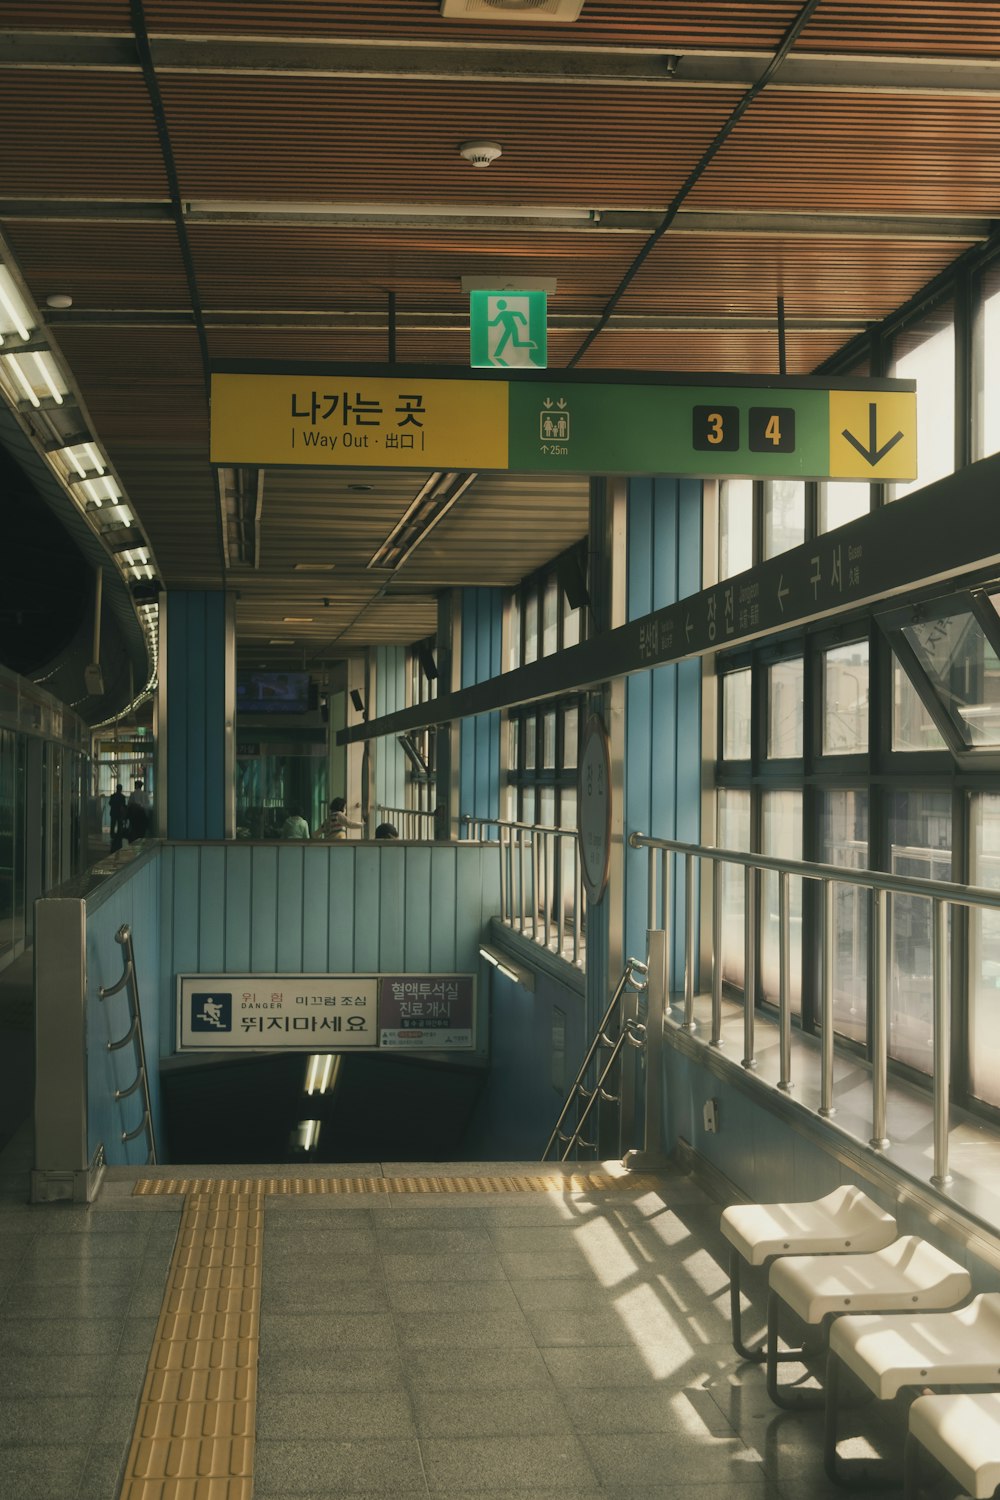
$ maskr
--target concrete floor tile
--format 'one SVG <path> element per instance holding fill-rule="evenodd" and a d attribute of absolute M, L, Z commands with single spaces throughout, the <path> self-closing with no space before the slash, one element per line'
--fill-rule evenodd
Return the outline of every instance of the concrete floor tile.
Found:
<path fill-rule="evenodd" d="M 134 1286 L 141 1272 L 143 1260 L 114 1258 L 106 1261 L 89 1257 L 84 1259 L 69 1258 L 41 1261 L 27 1256 L 18 1267 L 17 1281 L 20 1285 L 41 1287 L 74 1286 L 113 1287 Z"/>
<path fill-rule="evenodd" d="M 386 1249 L 383 1244 L 381 1257 L 383 1274 L 388 1282 L 427 1281 L 437 1283 L 444 1273 L 449 1281 L 467 1280 L 478 1281 L 506 1281 L 506 1275 L 500 1260 L 492 1250 L 469 1253 L 449 1253 L 443 1262 L 434 1255 L 426 1254 L 397 1253 Z"/>
<path fill-rule="evenodd" d="M 295 1353 L 307 1358 L 313 1350 L 357 1348 L 392 1350 L 396 1347 L 396 1336 L 391 1317 L 387 1314 L 337 1314 L 321 1316 L 264 1312 L 261 1319 L 261 1350 L 276 1354 Z"/>
<path fill-rule="evenodd" d="M 455 1349 L 490 1349 L 535 1348 L 532 1332 L 519 1309 L 509 1312 L 432 1312 L 394 1313 L 396 1332 L 402 1351 L 447 1347 Z"/>
<path fill-rule="evenodd" d="M 518 1303 L 525 1312 L 537 1311 L 572 1310 L 579 1311 L 606 1310 L 613 1295 L 592 1278 L 574 1278 L 560 1280 L 548 1279 L 514 1280 L 512 1285 Z"/>
<path fill-rule="evenodd" d="M 681 1346 L 650 1345 L 641 1347 L 621 1345 L 598 1347 L 557 1347 L 543 1349 L 543 1358 L 558 1387 L 600 1390 L 615 1390 L 624 1387 L 645 1387 L 658 1382 L 687 1383 L 704 1378 L 705 1352 L 693 1358 L 691 1351 Z"/>
<path fill-rule="evenodd" d="M 0 1365 L 18 1355 L 101 1354 L 112 1353 L 118 1348 L 125 1322 L 124 1318 L 82 1318 L 66 1321 L 54 1319 L 19 1319 L 6 1316 L 0 1317 Z"/>
<path fill-rule="evenodd" d="M 444 1204 L 429 1198 L 425 1200 L 400 1204 L 399 1200 L 377 1201 L 373 1210 L 373 1220 L 377 1228 L 398 1231 L 410 1229 L 458 1229 L 462 1231 L 485 1230 L 490 1221 L 490 1209 L 470 1206 L 457 1197 Z"/>
<path fill-rule="evenodd" d="M 680 1330 L 665 1316 L 641 1317 L 641 1308 L 636 1317 L 629 1317 L 627 1310 L 604 1306 L 584 1311 L 573 1309 L 528 1309 L 524 1315 L 539 1347 L 590 1347 L 658 1343 L 673 1347 L 678 1345 L 690 1351 L 690 1336 Z"/>
<path fill-rule="evenodd" d="M 140 1388 L 136 1387 L 134 1393 L 112 1395 L 106 1392 L 102 1398 L 100 1418 L 94 1436 L 95 1443 L 105 1445 L 128 1445 L 132 1436 L 139 1405 Z"/>
<path fill-rule="evenodd" d="M 431 1493 L 445 1490 L 488 1490 L 527 1491 L 532 1494 L 547 1488 L 577 1494 L 581 1489 L 598 1488 L 596 1477 L 584 1449 L 576 1438 L 567 1434 L 562 1436 L 532 1436 L 447 1439 L 421 1439 L 421 1448 Z"/>
<path fill-rule="evenodd" d="M 25 1253 L 29 1262 L 46 1265 L 55 1260 L 99 1258 L 104 1261 L 120 1259 L 140 1261 L 146 1251 L 147 1237 L 145 1233 L 136 1234 L 122 1231 L 107 1233 L 77 1233 L 55 1232 L 37 1234 Z"/>
<path fill-rule="evenodd" d="M 405 1389 L 402 1361 L 396 1351 L 331 1347 L 324 1350 L 310 1350 L 306 1360 L 296 1351 L 277 1353 L 262 1342 L 258 1370 L 258 1395 L 261 1402 L 275 1395 L 300 1393 L 349 1392 L 391 1392 Z"/>
<path fill-rule="evenodd" d="M 421 1438 L 438 1438 L 535 1435 L 539 1436 L 572 1433 L 572 1424 L 561 1399 L 553 1389 L 526 1387 L 518 1390 L 472 1391 L 414 1391 L 413 1401 L 416 1426 Z"/>
<path fill-rule="evenodd" d="M 494 1250 L 486 1229 L 453 1227 L 397 1228 L 381 1220 L 376 1228 L 379 1248 L 383 1255 L 424 1255 L 439 1260 L 456 1255 L 479 1254 L 488 1255 Z"/>
<path fill-rule="evenodd" d="M 67 1206 L 45 1212 L 45 1217 L 39 1220 L 39 1233 L 45 1236 L 60 1234 L 78 1234 L 82 1235 L 105 1234 L 131 1234 L 145 1235 L 149 1233 L 151 1218 L 145 1214 L 133 1212 Z"/>
<path fill-rule="evenodd" d="M 569 1247 L 562 1250 L 510 1252 L 499 1252 L 499 1262 L 506 1276 L 513 1282 L 532 1279 L 560 1280 L 571 1279 L 583 1279 L 596 1284 L 604 1284 L 596 1273 L 594 1268 L 578 1248 Z M 609 1284 L 613 1284 L 622 1278 L 617 1275 L 609 1277 Z"/>
<path fill-rule="evenodd" d="M 311 1442 L 257 1441 L 255 1462 L 255 1488 L 266 1494 L 269 1488 L 281 1496 L 297 1496 L 304 1493 L 339 1500 L 348 1492 L 396 1495 L 409 1492 L 426 1493 L 424 1473 L 416 1441 L 409 1439 L 393 1440 L 360 1440 L 356 1442 L 317 1441 Z"/>
<path fill-rule="evenodd" d="M 130 1308 L 132 1289 L 130 1283 L 123 1286 L 113 1284 L 102 1286 L 71 1284 L 47 1286 L 36 1283 L 25 1285 L 15 1283 L 3 1308 L 3 1317 L 13 1319 L 62 1319 L 112 1317 L 124 1319 Z"/>
<path fill-rule="evenodd" d="M 588 1434 L 580 1438 L 602 1486 L 637 1486 L 662 1484 L 666 1481 L 679 1486 L 695 1482 L 703 1484 L 729 1484 L 758 1483 L 766 1477 L 755 1452 L 736 1439 L 688 1435 L 675 1432 L 666 1433 Z"/>
<path fill-rule="evenodd" d="M 89 1396 L 102 1389 L 108 1380 L 115 1362 L 115 1356 L 111 1351 L 99 1355 L 87 1354 L 65 1354 L 46 1356 L 33 1351 L 21 1354 L 7 1354 L 0 1361 L 0 1399 L 21 1396 L 47 1396 L 55 1391 L 67 1396 Z"/>
<path fill-rule="evenodd" d="M 330 1227 L 327 1221 L 311 1222 L 306 1226 L 300 1218 L 290 1225 L 287 1220 L 278 1225 L 272 1225 L 265 1216 L 264 1253 L 268 1258 L 291 1259 L 297 1261 L 304 1257 L 310 1260 L 328 1259 L 332 1262 L 348 1256 L 368 1256 L 375 1253 L 377 1246 L 375 1231 L 365 1227 L 353 1228 Z"/>
<path fill-rule="evenodd" d="M 45 1396 L 33 1395 L 0 1398 L 0 1450 L 12 1445 L 20 1446 L 37 1444 L 43 1434 L 46 1444 L 78 1444 L 92 1441 L 101 1416 L 101 1401 L 95 1396 L 68 1396 L 50 1394 Z M 0 1469 L 4 1458 L 0 1453 Z"/>
<path fill-rule="evenodd" d="M 270 1281 L 262 1286 L 261 1308 L 264 1319 L 273 1314 L 323 1315 L 341 1313 L 359 1314 L 388 1313 L 392 1304 L 383 1280 L 343 1281 L 335 1267 L 320 1274 L 314 1272 L 303 1278 L 287 1275 L 284 1280 Z"/>
<path fill-rule="evenodd" d="M 152 1315 L 129 1315 L 125 1320 L 119 1349 L 122 1354 L 137 1353 L 149 1354 L 157 1324 L 157 1317 Z"/>
<path fill-rule="evenodd" d="M 515 1390 L 525 1387 L 551 1389 L 552 1380 L 542 1355 L 535 1348 L 501 1349 L 448 1349 L 414 1349 L 406 1353 L 406 1375 L 413 1391 L 484 1391 Z"/>
<path fill-rule="evenodd" d="M 263 1388 L 258 1391 L 257 1422 L 257 1440 L 315 1440 L 320 1437 L 332 1441 L 413 1438 L 416 1432 L 408 1393 L 401 1387 L 393 1390 L 371 1391 L 330 1391 L 318 1394 L 299 1393 L 280 1395 Z"/>
<path fill-rule="evenodd" d="M 582 1254 L 581 1242 L 582 1224 L 570 1222 L 557 1225 L 528 1227 L 495 1227 L 490 1230 L 490 1240 L 499 1254 L 539 1254 L 564 1253 L 575 1250 Z"/>
<path fill-rule="evenodd" d="M 262 1286 L 266 1289 L 287 1284 L 296 1276 L 308 1280 L 315 1276 L 324 1277 L 335 1275 L 336 1280 L 343 1283 L 381 1282 L 384 1278 L 377 1251 L 339 1260 L 328 1254 L 324 1249 L 314 1256 L 284 1254 L 270 1250 L 265 1253 L 262 1263 Z"/>
<path fill-rule="evenodd" d="M 437 1281 L 417 1282 L 394 1282 L 388 1285 L 389 1302 L 394 1310 L 414 1313 L 439 1311 L 456 1313 L 469 1312 L 506 1312 L 517 1316 L 520 1310 L 518 1299 L 510 1285 L 500 1281 L 454 1281 L 442 1279 Z"/>
<path fill-rule="evenodd" d="M 123 1444 L 109 1443 L 95 1443 L 88 1454 L 76 1500 L 107 1500 L 111 1497 L 117 1496 L 128 1452 L 128 1443 Z"/>
<path fill-rule="evenodd" d="M 0 1458 L 0 1500 L 77 1500 L 82 1472 L 88 1456 L 89 1445 L 39 1445 L 5 1449 Z"/>

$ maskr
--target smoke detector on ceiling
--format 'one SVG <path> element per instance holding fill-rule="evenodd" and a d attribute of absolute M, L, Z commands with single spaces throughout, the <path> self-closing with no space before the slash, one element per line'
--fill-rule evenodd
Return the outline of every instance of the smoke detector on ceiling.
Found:
<path fill-rule="evenodd" d="M 585 0 L 441 0 L 442 17 L 459 20 L 477 20 L 518 24 L 532 22 L 552 24 L 573 22 L 578 19 Z"/>
<path fill-rule="evenodd" d="M 474 167 L 480 169 L 486 168 L 502 155 L 502 148 L 498 143 L 489 141 L 477 141 L 463 142 L 458 148 L 459 154 Z"/>

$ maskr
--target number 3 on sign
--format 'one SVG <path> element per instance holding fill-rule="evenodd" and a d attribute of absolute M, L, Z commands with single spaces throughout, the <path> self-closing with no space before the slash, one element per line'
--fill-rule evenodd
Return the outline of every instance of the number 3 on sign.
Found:
<path fill-rule="evenodd" d="M 715 406 L 699 405 L 693 407 L 692 446 L 695 451 L 733 452 L 739 449 L 739 408 L 735 406 Z"/>

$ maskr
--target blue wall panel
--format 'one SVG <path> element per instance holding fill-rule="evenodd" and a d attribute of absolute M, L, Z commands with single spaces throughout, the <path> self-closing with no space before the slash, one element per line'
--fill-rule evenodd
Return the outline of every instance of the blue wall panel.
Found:
<path fill-rule="evenodd" d="M 234 972 L 247 972 L 251 969 L 252 886 L 253 847 L 237 844 L 226 847 L 225 906 L 225 969 Z"/>
<path fill-rule="evenodd" d="M 276 971 L 303 972 L 303 869 L 305 846 L 300 842 L 278 849 Z"/>
<path fill-rule="evenodd" d="M 278 900 L 278 847 L 257 844 L 253 849 L 251 896 L 250 969 L 256 973 L 274 973 L 277 968 L 277 932 L 276 915 Z"/>
<path fill-rule="evenodd" d="M 329 947 L 328 972 L 338 973 L 352 972 L 355 968 L 355 849 L 346 841 L 342 847 L 330 850 L 329 871 L 329 915 L 328 919 Z"/>
<path fill-rule="evenodd" d="M 499 810 L 499 758 L 500 714 L 492 713 L 465 720 L 460 727 L 460 766 L 459 781 L 460 813 L 476 817 L 497 817 Z M 499 589 L 465 589 L 462 599 L 461 634 L 461 687 L 471 686 L 499 675 L 501 670 L 503 595 Z"/>
<path fill-rule="evenodd" d="M 701 665 L 696 661 L 665 666 L 631 677 L 626 684 L 625 823 L 627 833 L 638 829 L 655 837 L 697 839 L 700 831 L 701 749 Z M 701 587 L 701 483 L 658 478 L 630 480 L 628 494 L 628 615 L 632 620 L 696 591 Z M 625 952 L 644 953 L 647 916 L 647 853 L 625 849 Z M 672 915 L 675 922 L 684 921 L 682 873 L 678 867 L 673 883 Z M 676 971 L 672 983 L 681 982 Z"/>
<path fill-rule="evenodd" d="M 188 848 L 178 847 L 173 852 L 173 942 L 179 970 L 196 969 L 199 962 L 201 930 L 200 851 L 197 847 Z"/>
<path fill-rule="evenodd" d="M 302 928 L 302 966 L 304 972 L 328 972 L 330 905 L 330 864 L 325 849 L 306 846 L 303 851 Z"/>
<path fill-rule="evenodd" d="M 166 728 L 168 835 L 172 838 L 221 838 L 224 833 L 225 801 L 225 668 L 227 643 L 225 595 L 219 591 L 184 591 L 168 595 L 166 614 L 166 678 L 167 724 Z"/>
<path fill-rule="evenodd" d="M 456 898 L 460 852 L 464 869 L 468 852 L 444 844 L 435 848 L 430 880 L 430 904 L 429 925 L 431 970 L 444 972 L 454 960 L 456 939 Z"/>
<path fill-rule="evenodd" d="M 406 902 L 406 847 L 391 844 L 378 850 L 379 898 L 378 907 L 379 931 L 378 964 L 385 969 L 402 971 L 405 959 Z"/>
<path fill-rule="evenodd" d="M 388 715 L 406 707 L 406 651 L 403 646 L 377 647 L 375 655 L 375 682 L 376 712 L 377 716 Z M 383 806 L 399 808 L 406 806 L 406 774 L 407 762 L 395 736 L 385 736 L 375 743 L 375 802 Z"/>
<path fill-rule="evenodd" d="M 404 940 L 408 968 L 418 972 L 431 970 L 431 850 L 417 845 L 405 847 L 405 873 Z"/>
<path fill-rule="evenodd" d="M 202 848 L 201 852 L 200 869 L 200 960 L 207 972 L 224 969 L 226 961 L 225 926 L 226 896 L 226 851 L 223 846 Z"/>
<path fill-rule="evenodd" d="M 369 972 L 378 970 L 379 945 L 381 934 L 380 894 L 380 849 L 376 847 L 359 847 L 354 852 L 354 889 L 355 901 L 354 924 L 354 954 L 353 969 L 357 972 Z"/>

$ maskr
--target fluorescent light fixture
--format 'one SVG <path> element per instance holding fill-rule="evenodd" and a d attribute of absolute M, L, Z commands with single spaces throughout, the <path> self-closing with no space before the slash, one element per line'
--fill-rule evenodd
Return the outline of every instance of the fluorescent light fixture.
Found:
<path fill-rule="evenodd" d="M 107 490 L 108 496 L 112 503 L 117 502 L 121 497 L 121 491 L 109 475 L 102 475 L 102 482 Z"/>
<path fill-rule="evenodd" d="M 59 451 L 67 454 L 79 477 L 85 477 L 87 472 L 81 463 L 73 447 L 68 447 Z"/>
<path fill-rule="evenodd" d="M 299 1122 L 292 1133 L 292 1147 L 305 1152 L 312 1150 L 318 1142 L 321 1124 L 318 1120 L 304 1120 Z"/>
<path fill-rule="evenodd" d="M 186 217 L 217 216 L 230 218 L 251 215 L 256 219 L 305 217 L 323 219 L 416 217 L 522 219 L 556 219 L 578 222 L 589 222 L 600 218 L 600 210 L 560 205 L 436 203 L 428 204 L 369 202 L 283 202 L 223 200 L 193 200 L 186 203 Z"/>
<path fill-rule="evenodd" d="M 289 638 L 271 638 L 268 642 L 269 645 L 294 645 L 295 641 L 294 638 L 287 637 Z"/>
<path fill-rule="evenodd" d="M 3 356 L 5 364 L 13 371 L 21 388 L 32 405 L 36 408 L 40 407 L 40 400 L 23 373 L 16 357 L 12 355 Z"/>
<path fill-rule="evenodd" d="M 312 623 L 314 617 L 307 617 L 287 616 L 282 618 L 284 623 Z"/>
<path fill-rule="evenodd" d="M 33 358 L 37 368 L 51 396 L 59 405 L 63 404 L 64 397 L 62 392 L 56 384 L 52 374 L 50 373 L 45 356 L 40 352 L 33 352 Z"/>
<path fill-rule="evenodd" d="M 341 1055 L 329 1053 L 312 1055 L 308 1059 L 306 1072 L 305 1091 L 309 1096 L 315 1093 L 323 1094 L 333 1091 L 336 1086 L 341 1064 Z"/>
<path fill-rule="evenodd" d="M 298 562 L 293 565 L 293 571 L 314 572 L 328 572 L 334 570 L 335 564 L 331 563 L 307 562 Z"/>
<path fill-rule="evenodd" d="M 104 499 L 96 489 L 93 481 L 89 479 L 84 479 L 80 487 L 86 491 L 97 508 L 103 507 Z"/>
<path fill-rule="evenodd" d="M 534 975 L 531 970 L 515 964 L 500 953 L 481 943 L 479 950 L 480 956 L 497 969 L 497 972 L 529 992 L 533 992 L 535 987 Z"/>
<path fill-rule="evenodd" d="M 413 500 L 401 519 L 367 564 L 368 568 L 398 569 L 462 496 L 478 476 L 476 472 L 434 471 Z"/>
<path fill-rule="evenodd" d="M 103 475 L 107 467 L 92 443 L 83 444 L 83 450 L 90 462 L 92 469 L 96 471 L 99 475 Z"/>
<path fill-rule="evenodd" d="M 31 334 L 28 324 L 30 315 L 17 290 L 13 280 L 6 268 L 0 265 L 0 305 L 11 320 L 15 329 L 23 340 L 30 340 Z"/>

